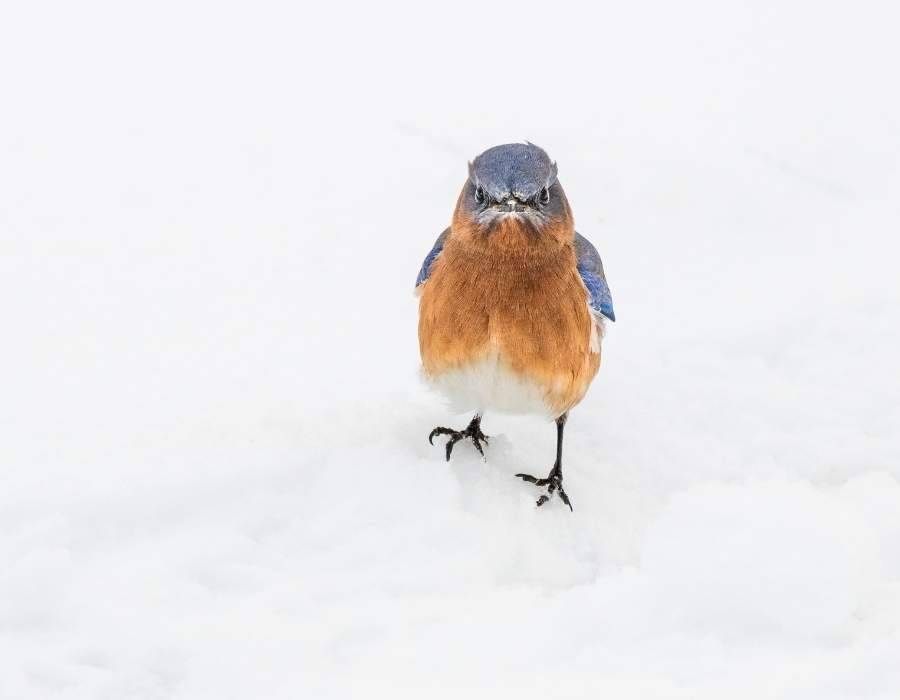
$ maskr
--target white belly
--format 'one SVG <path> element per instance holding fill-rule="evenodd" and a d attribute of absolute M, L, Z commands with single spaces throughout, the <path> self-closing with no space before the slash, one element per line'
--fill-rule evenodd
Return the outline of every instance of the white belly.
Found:
<path fill-rule="evenodd" d="M 491 411 L 514 414 L 534 414 L 549 418 L 555 417 L 546 402 L 544 389 L 527 378 L 514 373 L 500 361 L 498 353 L 494 353 L 485 359 L 462 368 L 449 371 L 436 376 L 425 376 L 426 381 L 448 399 L 454 412 L 476 411 L 480 413 Z"/>

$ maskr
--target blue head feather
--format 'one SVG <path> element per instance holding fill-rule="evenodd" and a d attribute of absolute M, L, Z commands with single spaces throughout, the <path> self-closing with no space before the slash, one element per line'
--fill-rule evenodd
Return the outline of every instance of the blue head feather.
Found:
<path fill-rule="evenodd" d="M 470 164 L 469 173 L 473 185 L 480 186 L 494 201 L 503 201 L 510 197 L 515 197 L 524 202 L 534 197 L 544 187 L 550 188 L 556 180 L 557 167 L 542 148 L 530 143 L 511 143 L 497 146 L 484 151 Z"/>

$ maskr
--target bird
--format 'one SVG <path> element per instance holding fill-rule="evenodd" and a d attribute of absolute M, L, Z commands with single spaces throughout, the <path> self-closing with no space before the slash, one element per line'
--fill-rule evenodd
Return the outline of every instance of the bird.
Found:
<path fill-rule="evenodd" d="M 418 335 L 423 377 L 428 384 L 446 397 L 457 413 L 475 411 L 472 420 L 461 430 L 437 426 L 428 435 L 429 444 L 438 436 L 448 436 L 444 454 L 449 462 L 455 444 L 468 438 L 484 460 L 489 437 L 482 432 L 481 421 L 486 412 L 536 415 L 556 423 L 556 458 L 546 478 L 520 472 L 514 476 L 545 490 L 535 503 L 543 507 L 555 494 L 573 511 L 571 500 L 563 486 L 562 455 L 564 428 L 571 410 L 583 399 L 599 368 L 606 321 L 616 321 L 612 299 L 600 256 L 593 244 L 575 230 L 572 210 L 558 177 L 558 166 L 543 149 L 527 141 L 491 147 L 468 164 L 468 176 L 457 199 L 450 225 L 438 237 L 423 261 L 415 283 L 419 304 Z"/>

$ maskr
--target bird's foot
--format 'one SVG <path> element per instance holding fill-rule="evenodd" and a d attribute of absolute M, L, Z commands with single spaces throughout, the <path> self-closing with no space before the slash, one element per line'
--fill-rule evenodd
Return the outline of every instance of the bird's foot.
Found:
<path fill-rule="evenodd" d="M 446 460 L 449 461 L 451 456 L 452 450 L 456 443 L 465 438 L 471 439 L 475 447 L 483 459 L 485 459 L 485 454 L 481 443 L 488 444 L 488 437 L 481 431 L 480 424 L 481 416 L 475 416 L 466 428 L 461 431 L 443 427 L 437 427 L 432 430 L 428 437 L 429 443 L 433 445 L 433 438 L 439 435 L 449 435 L 450 437 L 446 444 Z"/>
<path fill-rule="evenodd" d="M 562 471 L 559 465 L 554 465 L 550 472 L 546 478 L 537 478 L 532 475 L 521 473 L 515 475 L 527 482 L 532 483 L 538 486 L 547 486 L 547 492 L 541 495 L 536 502 L 536 506 L 542 506 L 550 500 L 554 493 L 558 494 L 563 503 L 573 511 L 572 505 L 568 496 L 564 490 L 562 484 Z"/>

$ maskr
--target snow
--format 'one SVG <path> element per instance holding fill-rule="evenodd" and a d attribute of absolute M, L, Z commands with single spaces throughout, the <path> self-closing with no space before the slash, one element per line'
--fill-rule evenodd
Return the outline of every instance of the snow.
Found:
<path fill-rule="evenodd" d="M 894 699 L 900 692 L 900 442 L 898 233 L 900 218 L 900 100 L 895 89 L 897 9 L 887 3 L 609 3 L 591 9 L 546 3 L 500 12 L 482 4 L 423 7 L 163 2 L 150 5 L 27 3 L 5 9 L 0 29 L 0 315 L 5 333 L 0 363 L 0 698 L 263 698 L 449 697 Z M 556 159 L 579 226 L 602 253 L 619 320 L 607 328 L 601 374 L 566 426 L 565 476 L 574 514 L 557 500 L 537 511 L 537 490 L 512 475 L 550 469 L 555 428 L 536 419 L 487 415 L 488 464 L 460 443 L 449 466 L 425 438 L 434 425 L 464 426 L 418 378 L 414 279 L 436 235 L 446 226 L 469 159 L 488 146 L 522 138 L 540 144 Z"/>

